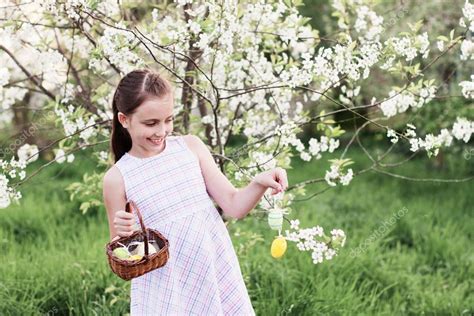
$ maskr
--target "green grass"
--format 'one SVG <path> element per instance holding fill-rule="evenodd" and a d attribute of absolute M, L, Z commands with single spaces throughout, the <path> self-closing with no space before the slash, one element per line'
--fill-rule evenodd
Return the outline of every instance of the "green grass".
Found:
<path fill-rule="evenodd" d="M 321 225 L 327 230 L 340 227 L 347 233 L 347 244 L 339 255 L 331 261 L 313 266 L 309 253 L 298 252 L 293 243 L 289 243 L 289 248 L 282 260 L 274 260 L 269 253 L 270 244 L 275 232 L 270 230 L 264 219 L 252 216 L 229 225 L 230 232 L 239 254 L 242 271 L 257 315 L 313 315 L 317 314 L 356 315 L 470 315 L 474 313 L 474 268 L 472 200 L 474 181 L 459 183 L 430 183 L 408 182 L 378 174 L 368 173 L 355 178 L 350 186 L 334 188 L 305 202 L 295 202 L 290 218 L 299 218 L 303 227 Z M 84 216 L 79 211 L 79 202 L 71 201 L 64 189 L 68 184 L 81 178 L 81 170 L 88 170 L 95 165 L 83 159 L 76 165 L 55 165 L 43 172 L 24 187 L 21 204 L 1 211 L 0 228 L 1 261 L 0 270 L 0 310 L 2 315 L 90 315 L 127 314 L 129 307 L 129 283 L 121 280 L 109 271 L 104 250 L 108 237 L 107 217 L 104 210 L 91 210 Z M 423 159 L 417 159 L 395 171 L 415 177 L 453 178 L 472 174 L 472 161 L 465 160 L 459 154 L 446 157 L 445 169 L 435 170 Z M 328 166 L 322 162 L 303 164 L 297 161 L 295 169 L 289 170 L 290 184 L 311 177 L 321 176 Z M 357 256 L 353 256 L 355 250 L 397 211 L 404 207 L 408 211 Z M 353 152 L 357 162 L 356 169 L 365 163 L 361 153 Z M 307 194 L 321 190 L 322 183 L 308 187 Z M 263 240 L 253 237 L 251 233 L 262 234 Z"/>

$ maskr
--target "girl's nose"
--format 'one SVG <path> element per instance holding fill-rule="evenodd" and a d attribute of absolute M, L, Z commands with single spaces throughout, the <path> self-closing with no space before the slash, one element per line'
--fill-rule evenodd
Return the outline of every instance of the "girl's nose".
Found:
<path fill-rule="evenodd" d="M 157 128 L 154 133 L 157 137 L 164 137 L 165 133 L 165 129 L 164 124 L 159 124 L 157 127 Z"/>

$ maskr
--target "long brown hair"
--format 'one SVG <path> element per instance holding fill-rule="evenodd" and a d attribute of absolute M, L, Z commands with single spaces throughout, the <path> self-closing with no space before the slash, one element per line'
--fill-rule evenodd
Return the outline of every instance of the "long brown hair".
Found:
<path fill-rule="evenodd" d="M 154 71 L 146 69 L 140 69 L 132 71 L 124 76 L 120 81 L 115 91 L 112 104 L 113 116 L 111 142 L 111 146 L 116 162 L 127 152 L 132 148 L 132 140 L 129 133 L 121 124 L 118 119 L 118 111 L 126 115 L 132 114 L 147 98 L 154 97 L 162 98 L 172 92 L 172 88 L 169 82 L 163 77 Z"/>

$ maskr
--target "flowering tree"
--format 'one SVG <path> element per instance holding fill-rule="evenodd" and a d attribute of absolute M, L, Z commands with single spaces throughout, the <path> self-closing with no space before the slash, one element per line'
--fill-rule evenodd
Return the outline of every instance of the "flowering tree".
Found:
<path fill-rule="evenodd" d="M 422 30 L 422 22 L 409 24 L 405 32 L 384 39 L 384 20 L 370 0 L 333 0 L 332 6 L 339 30 L 330 37 L 321 37 L 297 11 L 302 1 L 197 1 L 179 0 L 175 3 L 124 5 L 119 1 L 67 0 L 63 1 L 0 1 L 0 95 L 3 109 L 0 122 L 8 122 L 17 104 L 26 100 L 29 108 L 43 113 L 32 124 L 34 133 L 38 126 L 60 126 L 65 134 L 45 146 L 16 143 L 3 150 L 0 174 L 0 208 L 21 199 L 20 187 L 43 168 L 52 163 L 73 163 L 75 151 L 107 143 L 110 135 L 112 95 L 120 77 L 132 69 L 150 67 L 162 70 L 176 86 L 175 98 L 178 133 L 194 133 L 207 141 L 221 170 L 238 186 L 243 185 L 257 173 L 276 166 L 290 169 L 295 152 L 303 161 L 319 160 L 339 149 L 341 136 L 348 133 L 349 139 L 339 158 L 330 160 L 331 165 L 324 178 L 310 178 L 289 187 L 285 195 L 263 198 L 260 208 L 273 215 L 270 226 L 282 232 L 281 218 L 290 211 L 292 202 L 297 196 L 305 194 L 304 186 L 323 181 L 330 187 L 350 184 L 353 177 L 370 171 L 407 179 L 417 179 L 399 175 L 386 169 L 406 162 L 422 151 L 436 157 L 441 148 L 470 141 L 474 126 L 469 117 L 457 117 L 448 128 L 427 134 L 417 129 L 416 115 L 436 97 L 438 87 L 444 83 L 437 78 L 425 78 L 425 72 L 445 54 L 456 54 L 466 64 L 474 59 L 474 43 L 469 38 L 474 29 L 474 6 L 467 1 L 459 11 L 459 25 L 449 33 L 431 36 Z M 344 245 L 345 235 L 339 229 L 326 236 L 320 226 L 300 230 L 298 219 L 291 221 L 292 232 L 286 231 L 287 240 L 296 242 L 301 251 L 311 251 L 314 264 L 333 257 L 338 247 Z M 103 173 L 111 160 L 107 151 L 94 151 L 99 168 L 86 174 L 83 182 L 69 186 L 72 195 L 84 199 L 81 209 L 85 212 L 89 207 L 101 205 L 99 186 Z M 384 92 L 385 97 L 363 103 L 361 87 L 372 73 L 396 77 L 398 84 Z M 387 137 L 384 141 L 393 143 L 380 157 L 373 157 L 359 139 L 359 134 L 370 126 Z M 349 147 L 357 143 L 374 164 L 370 167 L 358 170 L 349 168 L 353 161 L 346 155 Z M 383 162 L 396 146 L 405 146 L 413 152 L 408 159 L 389 165 Z M 37 170 L 26 173 L 26 168 L 41 152 L 53 149 L 56 157 Z M 345 112 L 362 122 L 349 132 L 344 131 L 335 116 Z M 467 104 L 474 96 L 474 76 L 458 83 Z M 314 125 L 319 133 L 305 144 L 299 136 L 304 127 Z M 404 128 L 394 127 L 391 117 L 398 117 Z M 446 179 L 442 181 L 465 181 L 470 179 Z M 236 138 L 240 144 L 230 146 Z"/>

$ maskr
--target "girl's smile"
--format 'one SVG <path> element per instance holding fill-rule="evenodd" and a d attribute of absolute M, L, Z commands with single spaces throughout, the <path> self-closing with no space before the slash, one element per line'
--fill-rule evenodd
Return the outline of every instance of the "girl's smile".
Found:
<path fill-rule="evenodd" d="M 158 139 L 154 138 L 148 138 L 149 141 L 154 145 L 158 145 L 158 146 L 162 144 L 163 142 L 163 138 Z"/>

